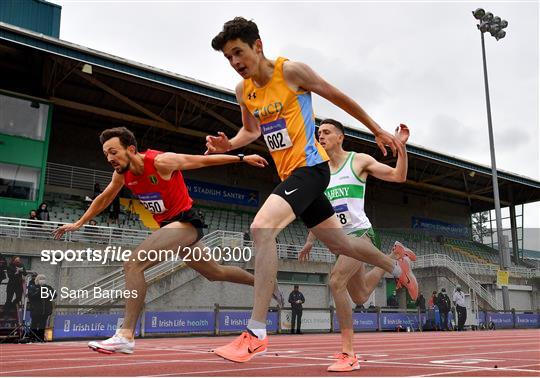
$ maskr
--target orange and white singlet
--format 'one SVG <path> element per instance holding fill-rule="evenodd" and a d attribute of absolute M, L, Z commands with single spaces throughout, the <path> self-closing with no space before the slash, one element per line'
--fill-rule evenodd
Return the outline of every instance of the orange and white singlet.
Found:
<path fill-rule="evenodd" d="M 248 109 L 260 123 L 265 142 L 277 167 L 278 173 L 283 182 L 296 168 L 307 166 L 313 166 L 329 160 L 328 156 L 323 148 L 315 138 L 315 119 L 313 111 L 311 93 L 306 91 L 294 91 L 288 87 L 283 74 L 283 64 L 288 59 L 280 57 L 275 61 L 274 72 L 269 82 L 261 87 L 256 87 L 251 78 L 243 81 L 243 99 Z"/>

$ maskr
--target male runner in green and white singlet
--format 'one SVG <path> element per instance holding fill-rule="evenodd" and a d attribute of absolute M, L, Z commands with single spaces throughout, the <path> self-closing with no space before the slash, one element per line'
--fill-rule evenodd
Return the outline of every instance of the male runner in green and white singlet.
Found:
<path fill-rule="evenodd" d="M 364 210 L 367 176 L 371 175 L 382 180 L 393 182 L 405 182 L 407 173 L 407 154 L 404 145 L 409 135 L 409 130 L 404 124 L 396 129 L 396 136 L 404 144 L 398 145 L 398 156 L 395 169 L 379 162 L 367 154 L 343 151 L 344 129 L 340 122 L 328 118 L 321 122 L 318 133 L 319 141 L 330 157 L 329 163 L 331 174 L 330 181 L 325 193 L 330 201 L 345 232 L 352 237 L 368 239 L 377 249 L 381 249 L 380 240 L 373 231 L 372 226 Z M 364 263 L 344 255 L 339 255 L 331 273 L 329 283 L 335 303 L 342 336 L 342 352 L 336 355 L 337 361 L 328 367 L 328 371 L 337 372 L 357 370 L 360 366 L 353 349 L 353 329 L 352 312 L 347 293 L 355 304 L 364 304 L 386 272 L 377 266 L 366 273 Z M 414 253 L 396 241 L 390 255 L 394 259 L 406 258 L 416 260 Z M 300 261 L 306 261 L 316 238 L 310 231 L 305 245 L 299 256 Z"/>

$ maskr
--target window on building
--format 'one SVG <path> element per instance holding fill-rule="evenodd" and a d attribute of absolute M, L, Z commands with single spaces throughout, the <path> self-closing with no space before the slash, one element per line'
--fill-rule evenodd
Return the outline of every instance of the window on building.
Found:
<path fill-rule="evenodd" d="M 43 141 L 45 136 L 49 106 L 45 104 L 37 102 L 4 95 L 0 95 L 0 134 L 4 134 L 23 137 Z"/>
<path fill-rule="evenodd" d="M 19 199 L 35 201 L 37 197 L 40 179 L 40 170 L 36 168 L 33 168 L 10 164 L 0 163 L 0 197 L 3 197 Z"/>

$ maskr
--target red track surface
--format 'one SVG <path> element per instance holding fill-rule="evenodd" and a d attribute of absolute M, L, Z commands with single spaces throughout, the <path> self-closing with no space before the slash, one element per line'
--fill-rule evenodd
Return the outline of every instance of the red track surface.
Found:
<path fill-rule="evenodd" d="M 88 349 L 85 342 L 60 342 L 22 345 L 0 344 L 0 376 L 325 376 L 329 375 L 382 376 L 540 376 L 540 330 L 503 330 L 499 331 L 402 333 L 361 333 L 355 335 L 355 352 L 361 356 L 361 369 L 350 373 L 327 373 L 326 368 L 333 360 L 331 356 L 340 350 L 340 334 L 306 335 L 284 335 L 270 336 L 270 348 L 266 355 L 254 358 L 250 363 L 238 364 L 226 361 L 208 351 L 227 342 L 233 337 L 215 337 L 148 339 L 137 340 L 135 353 L 131 355 L 109 355 L 99 354 Z"/>

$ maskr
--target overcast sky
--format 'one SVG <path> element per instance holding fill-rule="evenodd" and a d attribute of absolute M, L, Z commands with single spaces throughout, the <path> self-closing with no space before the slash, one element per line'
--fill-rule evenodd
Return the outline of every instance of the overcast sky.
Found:
<path fill-rule="evenodd" d="M 537 1 L 527 2 L 321 2 L 317 3 L 265 2 L 168 2 L 72 1 L 51 0 L 63 7 L 60 37 L 65 40 L 232 89 L 240 78 L 229 66 L 221 54 L 211 50 L 210 41 L 221 29 L 224 22 L 238 15 L 254 20 L 258 24 L 266 57 L 283 56 L 309 64 L 322 76 L 359 102 L 382 127 L 391 130 L 400 123 L 406 123 L 411 129 L 411 143 L 486 165 L 490 163 L 480 37 L 471 11 L 480 6 L 508 21 L 507 36 L 499 42 L 487 34 L 486 45 L 493 121 L 498 168 L 540 180 L 539 153 L 539 9 Z M 314 95 L 315 114 L 320 117 L 334 117 L 353 127 L 360 127 L 360 123 L 319 97 Z M 526 208 L 525 227 L 540 227 L 540 207 L 538 203 Z"/>

